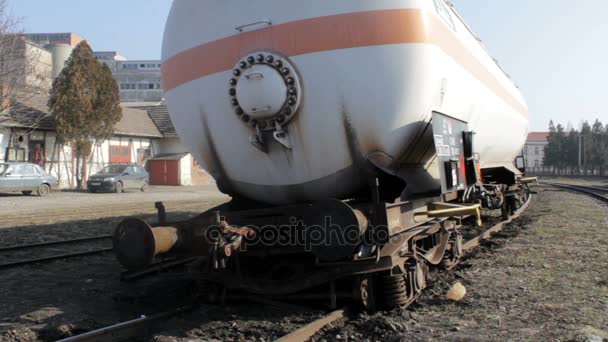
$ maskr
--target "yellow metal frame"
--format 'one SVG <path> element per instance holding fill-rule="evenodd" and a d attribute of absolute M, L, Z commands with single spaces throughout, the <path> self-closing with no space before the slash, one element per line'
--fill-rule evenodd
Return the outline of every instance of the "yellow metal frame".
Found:
<path fill-rule="evenodd" d="M 475 215 L 477 225 L 480 226 L 482 225 L 481 213 L 481 204 L 465 205 L 461 205 L 445 203 L 434 203 L 428 206 L 427 211 L 414 213 L 414 217 L 421 216 L 425 216 L 431 218 L 446 218 L 456 216 Z"/>
<path fill-rule="evenodd" d="M 529 177 L 525 178 L 522 178 L 518 179 L 519 182 L 523 184 L 539 184 L 539 178 L 537 177 Z"/>

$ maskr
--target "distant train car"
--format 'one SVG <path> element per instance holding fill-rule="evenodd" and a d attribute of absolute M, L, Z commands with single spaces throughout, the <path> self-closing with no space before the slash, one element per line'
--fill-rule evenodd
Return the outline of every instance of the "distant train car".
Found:
<path fill-rule="evenodd" d="M 509 167 L 523 146 L 528 130 L 528 111 L 522 95 L 452 8 L 441 0 L 411 0 L 293 1 L 275 0 L 243 1 L 183 0 L 174 2 L 166 29 L 163 52 L 163 82 L 172 119 L 183 141 L 194 155 L 213 175 L 224 193 L 270 203 L 289 203 L 351 196 L 367 186 L 370 170 L 402 179 L 410 193 L 425 192 L 439 187 L 432 147 L 433 137 L 429 128 L 433 112 L 439 112 L 468 123 L 469 129 L 475 132 L 475 148 L 482 168 Z"/>

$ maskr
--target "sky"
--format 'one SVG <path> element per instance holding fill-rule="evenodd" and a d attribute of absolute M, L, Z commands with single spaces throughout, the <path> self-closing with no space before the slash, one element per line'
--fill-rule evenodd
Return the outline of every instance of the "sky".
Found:
<path fill-rule="evenodd" d="M 483 41 L 490 53 L 511 76 L 524 94 L 530 110 L 531 129 L 535 131 L 546 130 L 550 120 L 577 128 L 583 120 L 608 122 L 608 98 L 606 91 L 608 80 L 608 19 L 608 0 L 587 0 L 576 2 L 569 0 L 453 0 L 454 4 L 471 28 Z M 88 39 L 95 50 L 116 50 L 129 59 L 160 59 L 164 24 L 170 8 L 171 0 L 105 0 L 101 2 L 86 0 L 12 0 L 11 6 L 14 14 L 22 18 L 24 30 L 31 32 L 74 32 Z"/>

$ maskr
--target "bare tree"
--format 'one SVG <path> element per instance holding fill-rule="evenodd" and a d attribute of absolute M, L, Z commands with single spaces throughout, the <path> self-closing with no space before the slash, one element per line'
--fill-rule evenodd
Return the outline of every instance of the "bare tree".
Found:
<path fill-rule="evenodd" d="M 43 55 L 40 48 L 33 43 L 26 40 L 21 30 L 20 19 L 12 15 L 9 10 L 9 0 L 0 0 L 0 125 L 19 117 L 32 128 L 45 117 L 39 111 L 34 115 L 31 107 L 27 105 L 33 97 L 42 94 L 47 94 L 50 87 L 50 75 L 42 62 Z"/>

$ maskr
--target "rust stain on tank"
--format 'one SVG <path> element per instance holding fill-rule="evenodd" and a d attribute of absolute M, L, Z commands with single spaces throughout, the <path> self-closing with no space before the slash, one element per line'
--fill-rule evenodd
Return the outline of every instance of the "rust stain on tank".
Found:
<path fill-rule="evenodd" d="M 361 145 L 358 138 L 356 133 L 352 125 L 348 114 L 344 106 L 342 106 L 342 119 L 346 141 L 348 147 L 349 153 L 354 165 L 362 172 L 365 178 L 369 179 L 373 178 L 374 172 L 370 164 L 363 154 L 361 150 Z M 366 147 L 370 146 L 372 139 L 368 139 Z"/>

